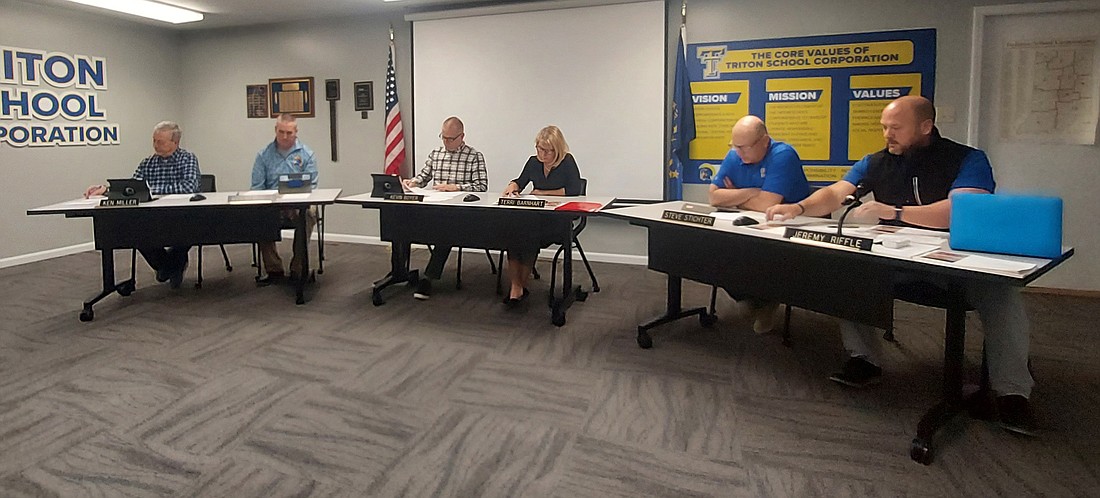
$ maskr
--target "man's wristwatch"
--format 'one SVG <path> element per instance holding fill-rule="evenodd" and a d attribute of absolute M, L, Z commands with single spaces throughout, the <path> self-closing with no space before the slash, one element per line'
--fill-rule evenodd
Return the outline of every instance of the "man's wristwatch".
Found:
<path fill-rule="evenodd" d="M 901 221 L 901 219 L 903 211 L 903 206 L 895 206 L 894 209 L 894 221 Z"/>

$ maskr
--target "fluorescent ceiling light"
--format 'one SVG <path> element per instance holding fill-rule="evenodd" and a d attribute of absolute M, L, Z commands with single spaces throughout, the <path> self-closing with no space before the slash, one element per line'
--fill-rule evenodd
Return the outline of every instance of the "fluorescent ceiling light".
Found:
<path fill-rule="evenodd" d="M 145 0 L 68 0 L 72 2 L 148 18 L 170 23 L 177 24 L 200 21 L 205 17 L 202 13 L 185 9 L 178 7 Z"/>

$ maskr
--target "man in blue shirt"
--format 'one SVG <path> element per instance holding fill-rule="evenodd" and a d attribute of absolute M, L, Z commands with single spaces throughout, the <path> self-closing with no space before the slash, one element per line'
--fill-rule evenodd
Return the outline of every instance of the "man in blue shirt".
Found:
<path fill-rule="evenodd" d="M 192 153 L 178 146 L 183 133 L 177 123 L 169 121 L 163 121 L 154 126 L 153 139 L 154 154 L 142 160 L 133 176 L 134 179 L 146 181 L 152 194 L 157 195 L 194 193 L 199 191 L 200 183 L 200 172 L 197 157 Z M 137 249 L 156 272 L 156 281 L 161 282 L 168 281 L 172 288 L 179 288 L 182 282 L 183 273 L 188 264 L 188 252 L 191 246 L 177 246 L 168 248 L 158 247 L 141 247 Z M 85 190 L 84 197 L 103 195 L 108 188 L 104 185 L 94 185 Z"/>
<path fill-rule="evenodd" d="M 884 223 L 941 229 L 949 227 L 952 194 L 963 192 L 989 194 L 996 189 L 991 166 L 985 152 L 942 138 L 934 125 L 935 108 L 929 100 L 920 96 L 906 96 L 893 101 L 884 109 L 880 120 L 886 145 L 883 150 L 867 156 L 853 166 L 844 179 L 818 191 L 800 203 L 777 205 L 767 209 L 767 217 L 784 219 L 803 214 L 822 215 L 839 209 L 845 197 L 857 193 L 857 185 L 874 194 L 875 200 L 863 204 L 851 213 L 858 217 L 875 217 Z M 1037 427 L 1028 400 L 1034 382 L 1028 369 L 1029 325 L 1019 289 L 1004 284 L 970 281 L 966 290 L 967 301 L 979 312 L 985 334 L 985 349 L 991 387 L 997 394 L 996 404 L 999 425 L 1010 431 L 1030 436 Z M 831 380 L 853 387 L 862 387 L 879 381 L 883 372 L 879 366 L 881 345 L 873 328 L 842 320 L 841 327 L 843 343 L 851 356 L 841 371 L 831 376 Z M 899 284 L 909 283 L 912 278 L 899 277 Z M 943 288 L 944 282 L 929 282 Z"/>
<path fill-rule="evenodd" d="M 294 173 L 304 173 L 309 174 L 313 188 L 317 188 L 318 172 L 314 152 L 297 138 L 298 129 L 297 120 L 293 115 L 281 114 L 275 121 L 276 138 L 257 153 L 251 176 L 251 190 L 271 190 L 278 189 L 279 176 Z M 269 277 L 260 282 L 265 284 L 281 281 L 285 276 L 283 263 L 277 252 L 275 241 L 258 243 L 264 267 Z M 295 249 L 290 266 L 291 280 L 308 277 L 302 274 L 301 255 Z M 306 237 L 309 238 L 317 221 L 317 207 L 312 207 L 307 211 L 306 230 Z M 287 209 L 282 212 L 283 219 L 293 223 L 297 223 L 298 211 L 293 209 Z"/>
<path fill-rule="evenodd" d="M 771 139 L 764 122 L 756 116 L 747 115 L 737 121 L 732 130 L 730 150 L 724 159 L 710 186 L 709 195 L 710 204 L 717 207 L 746 209 L 761 212 L 774 205 L 784 202 L 797 202 L 809 196 L 809 185 L 804 173 L 801 160 L 794 148 L 786 143 Z M 747 302 L 754 319 L 753 330 L 758 333 L 766 333 L 774 328 L 774 317 L 778 303 L 766 302 L 725 289 L 734 300 Z"/>
<path fill-rule="evenodd" d="M 809 195 L 810 188 L 802 167 L 802 161 L 793 147 L 785 143 L 771 139 L 763 121 L 756 116 L 748 115 L 737 121 L 732 131 L 731 148 L 713 179 L 709 192 L 709 202 L 716 207 L 739 208 L 762 212 L 774 204 L 798 202 Z"/>

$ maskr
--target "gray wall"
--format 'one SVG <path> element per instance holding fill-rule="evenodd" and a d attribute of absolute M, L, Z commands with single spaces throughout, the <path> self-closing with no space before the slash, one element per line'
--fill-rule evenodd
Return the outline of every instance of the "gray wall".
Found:
<path fill-rule="evenodd" d="M 0 145 L 0 173 L 4 178 L 4 188 L 0 192 L 0 259 L 50 249 L 88 242 L 91 238 L 91 224 L 85 220 L 75 221 L 56 216 L 26 217 L 26 209 L 75 198 L 90 184 L 101 183 L 107 177 L 130 177 L 142 157 L 151 154 L 151 130 L 159 120 L 179 118 L 179 67 L 176 61 L 179 45 L 176 35 L 172 32 L 65 9 L 0 0 L 0 45 L 12 47 L 106 57 L 106 91 L 99 92 L 108 123 L 117 123 L 120 128 L 120 146 L 103 146 L 18 148 Z M 190 145 L 185 134 L 184 147 Z"/>
<path fill-rule="evenodd" d="M 321 185 L 356 193 L 369 190 L 369 173 L 381 170 L 383 130 L 381 110 L 375 110 L 366 121 L 351 109 L 351 81 L 374 80 L 376 108 L 381 108 L 388 27 L 392 22 L 397 31 L 399 80 L 407 134 L 411 128 L 410 27 L 399 17 L 370 16 L 272 26 L 184 33 L 178 36 L 75 14 L 17 3 L 0 22 L 0 44 L 96 53 L 109 56 L 111 95 L 126 94 L 126 102 L 109 101 L 110 117 L 129 129 L 146 128 L 164 116 L 177 116 L 185 128 L 184 146 L 198 153 L 203 171 L 217 175 L 220 190 L 245 189 L 254 153 L 274 135 L 271 120 L 245 119 L 244 94 L 246 84 L 265 83 L 271 77 L 314 76 L 319 87 L 326 78 L 341 78 L 343 94 L 338 113 L 341 161 L 334 163 L 328 159 L 328 103 L 321 102 L 315 119 L 302 120 L 300 138 L 313 147 L 320 159 Z M 964 141 L 966 131 L 972 7 L 995 2 L 969 0 L 890 3 L 867 0 L 776 0 L 769 2 L 695 0 L 689 1 L 688 43 L 929 27 L 938 29 L 937 104 L 953 106 L 958 119 L 940 126 L 946 136 Z M 0 244 L 0 258 L 90 240 L 88 228 L 63 219 L 35 219 L 25 224 L 24 208 L 69 198 L 91 181 L 129 170 L 148 150 L 147 133 L 126 132 L 124 145 L 110 150 L 0 151 L 5 173 L 15 171 L 36 188 L 0 199 L 4 237 Z M 645 254 L 644 231 L 621 223 L 598 220 L 584 234 L 583 241 L 589 253 Z M 328 233 L 377 236 L 377 220 L 372 211 L 340 206 L 328 210 Z M 1066 279 L 1069 270 L 1060 268 L 1039 280 L 1038 285 L 1098 290 L 1100 282 Z M 674 49 L 679 17 L 679 2 L 669 2 L 669 52 Z M 1091 248 L 1078 247 L 1078 256 L 1064 267 L 1085 265 Z M 702 200 L 704 189 L 688 189 L 687 197 Z M 35 168 L 14 168 L 23 164 L 35 164 Z M 1081 229 L 1067 225 L 1067 233 Z M 418 165 L 424 158 L 409 158 Z"/>

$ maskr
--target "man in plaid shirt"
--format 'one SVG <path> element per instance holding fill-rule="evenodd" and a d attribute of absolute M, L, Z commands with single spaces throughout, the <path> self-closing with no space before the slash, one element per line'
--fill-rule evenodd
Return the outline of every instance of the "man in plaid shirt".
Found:
<path fill-rule="evenodd" d="M 192 153 L 178 146 L 183 133 L 177 123 L 169 121 L 163 121 L 154 126 L 153 139 L 154 154 L 142 160 L 133 176 L 134 179 L 146 181 L 152 194 L 157 195 L 197 193 L 200 188 L 200 172 L 197 157 Z M 166 247 L 141 247 L 137 248 L 149 264 L 156 272 L 156 280 L 160 282 L 169 281 L 171 288 L 179 288 L 182 282 L 183 273 L 188 264 L 188 253 L 190 246 Z M 94 185 L 85 190 L 84 197 L 103 195 L 108 188 L 104 185 Z"/>
<path fill-rule="evenodd" d="M 464 143 L 464 125 L 459 118 L 452 116 L 443 121 L 440 136 L 443 146 L 430 152 L 424 167 L 419 174 L 412 178 L 403 181 L 406 187 L 422 187 L 433 181 L 435 190 L 454 192 L 460 191 L 483 192 L 487 190 L 487 171 L 482 153 Z M 442 272 L 452 247 L 437 244 L 432 250 L 430 260 L 414 294 L 415 298 L 423 300 L 428 299 L 431 293 L 431 280 L 441 279 Z"/>

